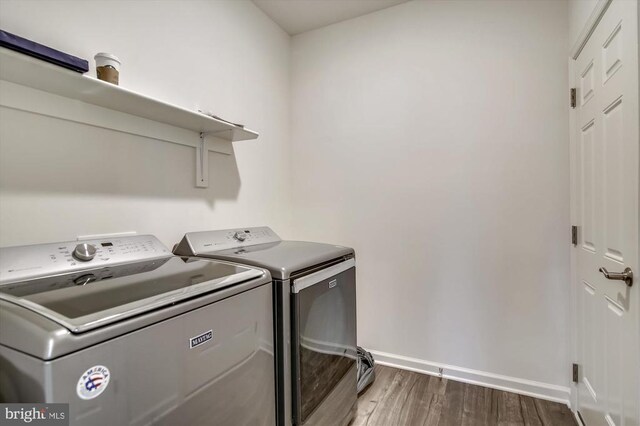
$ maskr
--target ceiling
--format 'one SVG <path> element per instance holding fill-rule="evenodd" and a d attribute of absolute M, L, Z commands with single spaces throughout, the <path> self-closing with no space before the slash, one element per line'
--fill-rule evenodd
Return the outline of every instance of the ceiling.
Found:
<path fill-rule="evenodd" d="M 406 2 L 407 0 L 252 0 L 257 6 L 290 35 L 294 35 L 366 14 Z"/>

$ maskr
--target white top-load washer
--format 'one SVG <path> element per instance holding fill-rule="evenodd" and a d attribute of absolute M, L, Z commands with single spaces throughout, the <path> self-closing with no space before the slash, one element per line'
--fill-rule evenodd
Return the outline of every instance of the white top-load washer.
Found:
<path fill-rule="evenodd" d="M 356 343 L 356 300 L 355 253 L 351 248 L 328 244 L 296 241 L 283 241 L 268 226 L 236 229 L 187 233 L 174 249 L 175 254 L 228 261 L 268 269 L 273 277 L 275 302 L 278 403 L 278 425 L 347 425 L 355 414 L 357 394 Z"/>
<path fill-rule="evenodd" d="M 0 254 L 0 401 L 8 403 L 68 403 L 70 425 L 128 425 L 275 425 L 275 381 L 271 278 L 267 270 L 225 262 L 176 257 L 152 235 L 141 235 L 117 238 L 2 248 Z"/>

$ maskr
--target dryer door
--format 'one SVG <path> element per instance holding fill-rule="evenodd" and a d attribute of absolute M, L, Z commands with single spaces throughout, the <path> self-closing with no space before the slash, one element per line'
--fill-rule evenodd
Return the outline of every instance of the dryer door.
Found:
<path fill-rule="evenodd" d="M 357 399 L 356 354 L 356 300 L 355 261 L 351 259 L 315 273 L 293 281 L 293 330 L 292 337 L 294 378 L 294 416 L 295 424 L 347 424 L 350 418 Z"/>

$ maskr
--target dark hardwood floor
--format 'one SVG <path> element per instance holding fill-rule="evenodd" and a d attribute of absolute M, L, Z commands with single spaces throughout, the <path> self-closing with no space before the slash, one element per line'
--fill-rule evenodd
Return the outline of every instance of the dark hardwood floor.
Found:
<path fill-rule="evenodd" d="M 530 425 L 559 426 L 569 425 L 576 426 L 574 418 L 567 405 L 463 383 L 422 374 L 376 365 L 376 381 L 359 397 L 357 415 L 351 426 L 415 426 L 419 425 L 432 426 L 483 426 L 497 425 L 501 426 Z"/>

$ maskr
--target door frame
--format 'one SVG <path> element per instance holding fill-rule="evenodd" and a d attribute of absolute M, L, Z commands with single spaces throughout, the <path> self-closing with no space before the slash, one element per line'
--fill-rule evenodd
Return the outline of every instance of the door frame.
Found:
<path fill-rule="evenodd" d="M 598 0 L 598 1 L 592 12 L 571 49 L 570 54 L 570 60 L 575 60 L 579 55 L 606 11 L 612 0 Z"/>

